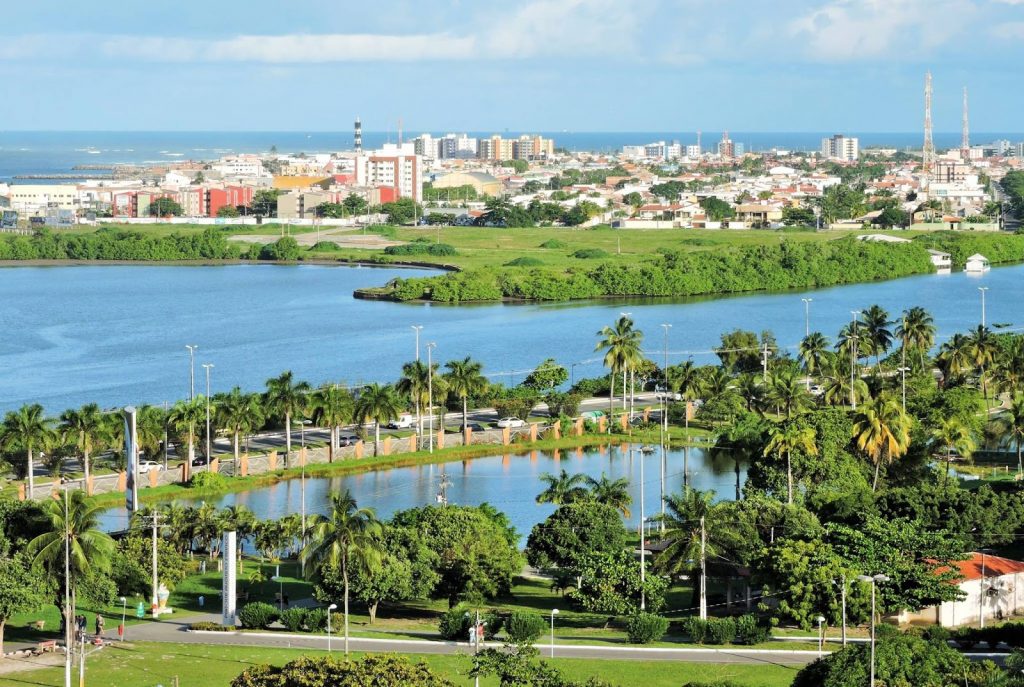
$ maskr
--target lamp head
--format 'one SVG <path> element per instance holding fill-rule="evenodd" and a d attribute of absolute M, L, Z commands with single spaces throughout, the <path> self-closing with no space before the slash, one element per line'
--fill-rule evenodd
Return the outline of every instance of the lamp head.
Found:
<path fill-rule="evenodd" d="M 331 611 L 335 610 L 338 608 L 337 604 L 333 603 L 328 606 L 328 610 Z"/>
<path fill-rule="evenodd" d="M 551 610 L 551 615 L 554 616 L 559 614 L 559 609 L 555 608 Z"/>

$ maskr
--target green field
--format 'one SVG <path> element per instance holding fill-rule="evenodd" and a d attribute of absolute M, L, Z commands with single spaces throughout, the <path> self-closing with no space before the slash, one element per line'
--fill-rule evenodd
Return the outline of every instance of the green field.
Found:
<path fill-rule="evenodd" d="M 88 659 L 86 675 L 88 685 L 117 685 L 125 687 L 170 687 L 177 676 L 179 687 L 227 687 L 235 676 L 254 664 L 267 663 L 282 664 L 299 656 L 325 653 L 309 650 L 193 644 L 134 643 L 109 645 Z M 794 668 L 775 665 L 768 660 L 756 665 L 707 664 L 658 661 L 556 659 L 552 662 L 569 678 L 581 680 L 594 676 L 625 687 L 642 683 L 647 687 L 676 687 L 690 680 L 729 680 L 752 687 L 783 687 L 790 684 L 796 672 Z M 29 685 L 60 687 L 63 683 L 63 667 L 56 667 L 13 673 L 0 673 L 0 687 L 25 687 Z M 467 675 L 472 665 L 469 656 L 445 656 L 428 655 L 420 657 L 434 669 L 446 675 L 460 687 L 474 684 Z M 499 683 L 492 679 L 481 679 L 480 685 L 494 687 Z"/>

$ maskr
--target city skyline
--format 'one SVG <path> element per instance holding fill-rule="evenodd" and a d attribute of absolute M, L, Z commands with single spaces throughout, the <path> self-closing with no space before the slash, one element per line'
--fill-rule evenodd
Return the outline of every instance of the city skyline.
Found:
<path fill-rule="evenodd" d="M 733 2 L 646 0 L 625 7 L 605 0 L 533 0 L 512 10 L 447 1 L 423 5 L 400 1 L 361 7 L 308 2 L 281 16 L 270 3 L 229 4 L 222 13 L 196 13 L 190 3 L 108 3 L 87 13 L 66 0 L 50 0 L 44 13 L 38 4 L 8 8 L 9 21 L 1 31 L 0 73 L 19 104 L 0 124 L 4 130 L 202 130 L 206 131 L 343 130 L 355 113 L 374 130 L 396 130 L 401 117 L 406 131 L 662 131 L 685 130 L 903 132 L 922 128 L 923 72 L 933 71 L 935 131 L 958 131 L 963 87 L 971 89 L 972 127 L 978 131 L 1012 131 L 1023 96 L 1008 87 L 1024 30 L 1024 4 L 1016 0 L 901 0 L 893 2 L 833 0 L 786 0 L 764 8 Z"/>

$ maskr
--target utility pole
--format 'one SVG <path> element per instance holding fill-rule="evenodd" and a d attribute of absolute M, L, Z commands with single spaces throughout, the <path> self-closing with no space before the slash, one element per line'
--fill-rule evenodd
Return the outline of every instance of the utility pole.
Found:
<path fill-rule="evenodd" d="M 763 379 L 764 383 L 767 383 L 768 371 L 768 345 L 765 341 L 763 351 L 763 358 L 762 362 L 763 370 Z"/>
<path fill-rule="evenodd" d="M 706 587 L 706 536 L 705 519 L 703 515 L 700 519 L 701 535 L 701 584 L 699 606 L 699 612 L 701 620 L 707 620 Z"/>
<path fill-rule="evenodd" d="M 809 304 L 814 300 L 811 298 L 801 298 L 805 306 L 805 337 L 809 336 L 810 331 L 809 328 Z"/>
<path fill-rule="evenodd" d="M 72 657 L 73 638 L 72 621 L 73 614 L 70 599 L 70 532 L 68 494 L 68 490 L 64 489 L 63 495 L 64 505 L 64 524 L 65 528 L 64 539 L 64 603 L 65 645 L 65 687 L 71 687 Z"/>
<path fill-rule="evenodd" d="M 846 577 L 844 572 L 841 579 L 842 583 L 841 597 L 842 607 L 842 644 L 845 648 L 847 644 L 847 626 L 846 603 Z"/>
<path fill-rule="evenodd" d="M 152 520 L 152 595 L 151 610 L 154 618 L 158 617 L 159 602 L 158 593 L 158 527 L 159 511 L 154 509 L 151 516 Z"/>
<path fill-rule="evenodd" d="M 168 465 L 168 445 L 169 441 L 168 432 L 168 401 L 165 400 L 163 404 L 164 414 L 164 427 L 163 450 L 163 459 L 164 469 L 166 472 Z"/>
<path fill-rule="evenodd" d="M 420 404 L 420 394 L 415 392 L 415 407 L 417 418 L 417 450 L 421 449 L 422 429 L 423 431 L 422 420 L 422 416 Z M 422 325 L 412 325 L 411 327 L 415 333 L 415 359 L 418 363 L 420 359 L 420 333 L 423 327 Z"/>
<path fill-rule="evenodd" d="M 434 437 L 433 418 L 432 381 L 432 350 L 436 347 L 436 343 L 432 342 L 426 344 L 428 359 L 428 403 L 429 425 L 429 435 L 428 439 L 429 453 L 433 452 Z"/>
<path fill-rule="evenodd" d="M 645 569 L 646 565 L 645 554 L 645 537 L 644 526 L 645 522 L 644 505 L 644 454 L 641 450 L 639 459 L 640 463 L 640 526 L 639 530 L 640 536 L 640 572 L 641 598 L 640 607 L 641 611 L 645 610 Z M 630 445 L 629 456 L 631 463 L 633 451 L 632 445 Z"/>
<path fill-rule="evenodd" d="M 201 365 L 206 371 L 206 466 L 209 471 L 212 453 L 211 432 L 211 417 L 210 394 L 210 370 L 215 366 L 211 363 Z"/>
<path fill-rule="evenodd" d="M 668 337 L 672 324 L 663 323 L 664 335 L 664 390 L 661 405 L 661 464 L 660 468 L 661 506 L 661 515 L 660 530 L 663 534 L 665 530 L 665 498 L 666 476 L 668 431 L 668 410 L 670 389 L 668 367 Z"/>
<path fill-rule="evenodd" d="M 195 394 L 194 390 L 195 382 L 195 369 L 194 371 L 195 363 L 195 358 L 194 354 L 196 349 L 198 349 L 198 345 L 186 345 L 186 347 L 189 351 L 190 357 L 190 388 L 189 399 L 190 401 L 194 400 Z"/>
<path fill-rule="evenodd" d="M 990 287 L 977 287 L 981 294 L 981 323 L 982 327 L 986 327 L 986 292 Z"/>

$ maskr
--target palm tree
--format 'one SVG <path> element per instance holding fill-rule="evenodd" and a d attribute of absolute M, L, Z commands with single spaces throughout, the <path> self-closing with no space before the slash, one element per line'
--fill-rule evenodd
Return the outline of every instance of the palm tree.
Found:
<path fill-rule="evenodd" d="M 1018 389 L 1024 388 L 1024 339 L 1017 336 L 1007 341 L 998 354 L 991 374 L 993 385 L 999 393 L 1008 393 L 1012 396 L 1016 394 Z"/>
<path fill-rule="evenodd" d="M 625 518 L 630 518 L 630 513 L 629 505 L 633 502 L 628 490 L 629 482 L 626 478 L 610 479 L 603 472 L 598 480 L 586 475 L 584 480 L 589 491 L 589 498 L 596 502 L 610 506 L 621 512 Z"/>
<path fill-rule="evenodd" d="M 622 408 L 626 408 L 626 373 L 635 367 L 641 358 L 641 345 L 643 338 L 643 333 L 635 329 L 633 320 L 624 314 L 613 326 L 606 326 L 597 333 L 600 338 L 594 351 L 605 351 L 603 363 L 610 371 L 609 421 L 613 412 L 614 381 L 616 372 L 622 372 L 623 400 Z M 609 431 L 611 431 L 611 422 L 609 422 Z"/>
<path fill-rule="evenodd" d="M 979 370 L 983 396 L 987 400 L 987 394 L 988 388 L 987 383 L 988 373 L 991 369 L 996 356 L 999 351 L 999 345 L 989 329 L 983 325 L 979 325 L 969 336 L 970 353 L 975 367 Z"/>
<path fill-rule="evenodd" d="M 432 363 L 429 370 L 426 362 L 421 360 L 416 360 L 402 365 L 402 375 L 396 384 L 397 393 L 410 397 L 414 402 L 417 415 L 417 437 L 421 436 L 423 432 L 423 410 L 430 404 L 430 387 L 432 378 L 437 377 L 438 363 Z"/>
<path fill-rule="evenodd" d="M 548 486 L 535 498 L 538 504 L 550 503 L 556 505 L 561 505 L 584 499 L 587 495 L 586 487 L 582 486 L 586 483 L 586 476 L 580 473 L 571 475 L 563 468 L 557 475 L 545 472 L 539 476 L 539 480 Z"/>
<path fill-rule="evenodd" d="M 77 447 L 81 452 L 84 478 L 87 491 L 90 477 L 91 456 L 97 442 L 106 426 L 104 422 L 98 404 L 92 403 L 84 406 L 80 409 L 68 409 L 60 417 L 61 425 L 60 429 L 66 441 Z"/>
<path fill-rule="evenodd" d="M 737 378 L 736 385 L 737 391 L 744 401 L 748 412 L 754 412 L 763 413 L 766 403 L 766 398 L 765 389 L 760 376 L 753 373 L 743 373 Z"/>
<path fill-rule="evenodd" d="M 374 456 L 379 451 L 381 424 L 396 419 L 402 410 L 402 400 L 393 386 L 374 383 L 363 388 L 355 404 L 354 414 L 357 422 L 362 424 L 369 420 L 373 420 L 375 429 L 375 445 Z"/>
<path fill-rule="evenodd" d="M 950 383 L 968 373 L 973 367 L 973 358 L 970 339 L 965 335 L 957 333 L 941 346 L 936 362 L 943 376 L 943 386 L 948 387 Z"/>
<path fill-rule="evenodd" d="M 488 384 L 487 380 L 482 374 L 482 364 L 472 360 L 468 355 L 465 359 L 449 361 L 445 366 L 448 371 L 445 376 L 447 380 L 449 391 L 459 396 L 462 401 L 463 427 L 464 431 L 468 423 L 468 397 L 482 394 L 487 388 Z"/>
<path fill-rule="evenodd" d="M 140 453 L 154 460 L 163 446 L 166 460 L 166 447 L 164 447 L 164 441 L 167 431 L 167 412 L 161 407 L 150 405 L 144 405 L 139 410 L 137 418 L 137 441 Z M 109 441 L 109 425 L 104 432 L 103 437 Z M 109 416 L 116 421 L 116 416 Z"/>
<path fill-rule="evenodd" d="M 336 448 L 338 431 L 340 427 L 352 421 L 354 408 L 354 399 L 348 390 L 332 384 L 324 384 L 313 394 L 311 404 L 314 422 L 319 426 L 328 426 L 330 431 L 329 452 L 329 462 L 333 462 Z"/>
<path fill-rule="evenodd" d="M 285 422 L 286 454 L 286 467 L 290 467 L 291 459 L 291 420 L 295 416 L 305 412 L 310 385 L 306 382 L 295 382 L 293 374 L 290 370 L 284 372 L 279 376 L 266 381 L 265 405 L 268 412 L 284 418 Z"/>
<path fill-rule="evenodd" d="M 811 404 L 812 400 L 804 384 L 802 384 L 797 373 L 787 370 L 781 370 L 773 375 L 769 380 L 768 395 L 770 400 L 784 411 L 787 419 L 791 418 L 795 412 L 799 412 L 808 408 Z"/>
<path fill-rule="evenodd" d="M 700 388 L 702 394 L 706 400 L 714 399 L 729 392 L 733 380 L 723 368 L 716 366 L 709 366 L 702 369 Z"/>
<path fill-rule="evenodd" d="M 875 464 L 873 490 L 876 490 L 882 463 L 894 460 L 904 455 L 909 447 L 910 439 L 910 419 L 903 411 L 899 402 L 887 394 L 883 394 L 859 407 L 854 419 L 853 434 L 857 447 Z"/>
<path fill-rule="evenodd" d="M 215 554 L 214 545 L 221 531 L 220 515 L 213 504 L 204 502 L 191 513 L 192 522 L 191 524 L 192 534 L 198 549 L 207 551 L 211 556 Z"/>
<path fill-rule="evenodd" d="M 1016 394 L 1004 410 L 993 420 L 992 424 L 998 435 L 1011 438 L 1015 444 L 1018 461 L 1018 474 L 1024 473 L 1024 466 L 1022 466 L 1022 443 L 1024 443 L 1024 395 Z"/>
<path fill-rule="evenodd" d="M 902 320 L 897 326 L 896 335 L 900 340 L 904 351 L 915 351 L 917 354 L 918 368 L 923 370 L 925 354 L 934 346 L 936 330 L 933 317 L 923 307 L 915 306 L 905 311 Z"/>
<path fill-rule="evenodd" d="M 56 441 L 56 434 L 53 428 L 53 421 L 44 417 L 44 410 L 40 404 L 23 405 L 19 410 L 8 412 L 0 426 L 0 449 L 7 451 L 22 450 L 26 452 L 28 495 L 29 500 L 34 499 L 34 459 L 36 450 L 45 451 Z"/>
<path fill-rule="evenodd" d="M 690 359 L 669 367 L 669 382 L 671 389 L 678 393 L 687 401 L 694 400 L 698 391 L 700 384 L 700 376 L 699 369 Z"/>
<path fill-rule="evenodd" d="M 281 552 L 285 547 L 285 535 L 280 521 L 273 520 L 257 521 L 254 530 L 254 545 L 261 555 L 261 560 L 265 558 L 274 561 L 279 560 Z"/>
<path fill-rule="evenodd" d="M 946 456 L 946 466 L 944 482 L 948 479 L 952 454 L 955 449 L 962 456 L 967 459 L 973 451 L 975 444 L 970 430 L 964 422 L 955 416 L 940 419 L 938 426 L 931 431 L 931 438 L 935 447 L 944 451 Z M 1024 412 L 1024 406 L 1020 409 Z"/>
<path fill-rule="evenodd" d="M 116 545 L 112 538 L 100 529 L 99 517 L 104 508 L 89 501 L 83 491 L 69 492 L 65 490 L 61 499 L 48 500 L 41 505 L 46 530 L 29 542 L 26 551 L 33 559 L 33 565 L 45 570 L 51 578 L 66 582 L 67 595 L 63 607 L 67 647 L 72 647 L 74 626 L 73 618 L 79 584 L 84 578 L 92 573 L 104 573 L 109 572 Z"/>
<path fill-rule="evenodd" d="M 834 406 L 849 404 L 851 400 L 851 379 L 849 361 L 841 357 L 835 357 L 829 361 L 827 368 L 823 370 L 825 380 L 823 398 L 826 404 Z M 852 379 L 855 400 L 861 402 L 869 396 L 869 390 L 865 381 L 859 377 Z"/>
<path fill-rule="evenodd" d="M 233 458 L 233 474 L 238 475 L 238 463 L 240 455 L 240 441 L 242 437 L 263 424 L 262 405 L 259 395 L 243 393 L 237 385 L 229 393 L 222 396 L 216 406 L 216 419 L 217 427 L 228 432 L 232 436 Z"/>
<path fill-rule="evenodd" d="M 302 559 L 306 567 L 307 575 L 321 577 L 326 567 L 338 568 L 342 575 L 344 594 L 344 637 L 346 657 L 349 650 L 349 574 L 355 568 L 372 571 L 379 567 L 382 556 L 380 537 L 382 528 L 373 510 L 368 508 L 357 508 L 357 502 L 348 490 L 333 496 L 330 517 L 316 515 L 310 531 L 310 540 L 302 552 Z"/>
<path fill-rule="evenodd" d="M 195 457 L 195 446 L 198 439 L 198 429 L 205 421 L 206 406 L 204 397 L 197 396 L 192 400 L 179 400 L 170 410 L 168 421 L 178 438 L 179 444 L 183 439 L 188 447 L 186 462 L 186 472 L 190 470 L 193 461 Z"/>
<path fill-rule="evenodd" d="M 812 332 L 801 341 L 799 348 L 799 356 L 806 374 L 810 377 L 820 373 L 826 361 L 830 354 L 829 349 L 829 342 L 827 338 L 819 332 Z"/>
<path fill-rule="evenodd" d="M 818 451 L 815 443 L 816 435 L 812 427 L 800 427 L 790 421 L 781 425 L 775 425 L 769 431 L 769 440 L 764 449 L 764 455 L 768 456 L 773 453 L 779 456 L 785 456 L 787 471 L 787 483 L 788 503 L 793 504 L 793 490 L 792 457 L 793 451 L 802 451 L 809 455 L 817 455 Z"/>
<path fill-rule="evenodd" d="M 876 369 L 880 367 L 880 356 L 888 351 L 892 343 L 893 336 L 889 328 L 891 324 L 888 312 L 879 305 L 872 305 L 863 311 L 861 317 L 864 330 L 863 339 L 870 343 L 870 351 L 876 356 Z"/>

